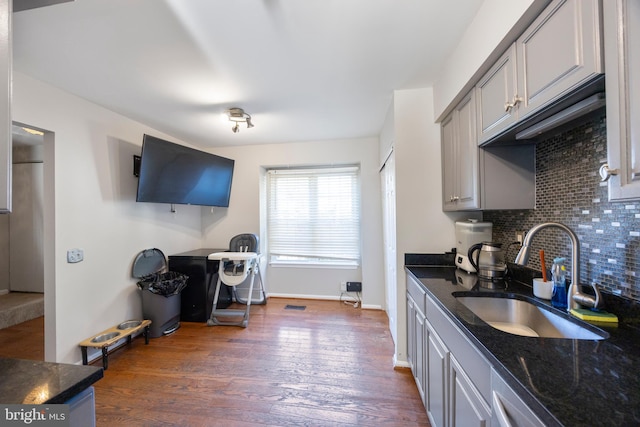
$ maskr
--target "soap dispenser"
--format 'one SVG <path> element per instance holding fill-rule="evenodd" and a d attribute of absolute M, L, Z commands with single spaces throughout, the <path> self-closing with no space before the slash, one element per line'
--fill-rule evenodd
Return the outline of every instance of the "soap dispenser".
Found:
<path fill-rule="evenodd" d="M 566 258 L 558 257 L 554 259 L 552 268 L 553 292 L 551 302 L 552 306 L 558 308 L 566 310 L 568 307 L 567 302 L 566 279 L 566 269 L 564 265 L 565 259 Z"/>

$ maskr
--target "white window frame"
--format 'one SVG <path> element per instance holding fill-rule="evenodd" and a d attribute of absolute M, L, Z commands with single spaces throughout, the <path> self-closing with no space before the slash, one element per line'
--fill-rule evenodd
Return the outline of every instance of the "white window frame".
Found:
<path fill-rule="evenodd" d="M 299 267 L 356 268 L 360 267 L 361 247 L 361 190 L 359 166 L 323 166 L 291 168 L 273 168 L 267 170 L 267 248 L 270 265 L 281 267 L 290 266 Z"/>

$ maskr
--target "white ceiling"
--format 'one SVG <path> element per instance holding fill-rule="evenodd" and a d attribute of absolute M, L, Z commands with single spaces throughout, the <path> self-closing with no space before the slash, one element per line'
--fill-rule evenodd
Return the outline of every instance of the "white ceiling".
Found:
<path fill-rule="evenodd" d="M 394 90 L 431 86 L 448 55 L 455 47 L 483 0 L 77 0 L 73 2 L 13 13 L 14 69 L 97 103 L 175 137 L 202 147 L 368 137 L 379 135 Z M 240 107 L 252 115 L 254 128 L 232 133 L 231 123 L 219 117 L 229 107 Z"/>

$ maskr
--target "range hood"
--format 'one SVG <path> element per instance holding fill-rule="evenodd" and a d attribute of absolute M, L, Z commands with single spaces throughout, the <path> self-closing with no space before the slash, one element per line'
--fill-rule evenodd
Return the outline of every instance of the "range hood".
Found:
<path fill-rule="evenodd" d="M 501 145 L 523 144 L 527 140 L 534 140 L 549 131 L 557 130 L 566 125 L 593 112 L 605 107 L 606 100 L 604 86 L 604 74 L 599 76 L 553 103 L 539 112 L 517 123 L 511 128 L 482 144 L 482 147 Z"/>
<path fill-rule="evenodd" d="M 606 100 L 604 92 L 600 92 L 580 101 L 565 109 L 515 134 L 515 140 L 531 139 L 560 126 L 601 108 L 605 106 Z"/>

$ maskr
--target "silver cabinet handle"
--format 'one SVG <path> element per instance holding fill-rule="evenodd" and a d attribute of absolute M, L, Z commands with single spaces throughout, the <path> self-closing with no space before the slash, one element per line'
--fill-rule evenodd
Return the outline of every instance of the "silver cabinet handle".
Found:
<path fill-rule="evenodd" d="M 515 106 L 522 102 L 523 100 L 524 99 L 517 94 L 515 94 L 512 103 L 513 101 L 513 105 Z"/>
<path fill-rule="evenodd" d="M 510 103 L 509 101 L 505 102 L 505 111 L 508 112 L 520 103 L 523 99 L 516 94 L 515 94 L 512 101 Z"/>
<path fill-rule="evenodd" d="M 618 169 L 610 169 L 608 164 L 604 164 L 599 168 L 599 173 L 601 178 L 601 182 L 603 182 L 608 181 L 611 176 L 616 175 L 618 175 L 619 171 Z"/>
<path fill-rule="evenodd" d="M 513 427 L 509 420 L 503 405 L 498 394 L 493 390 L 493 404 L 499 427 Z"/>

